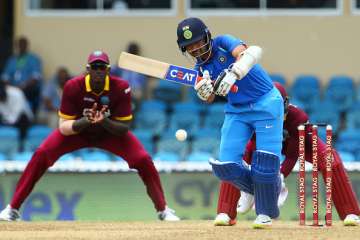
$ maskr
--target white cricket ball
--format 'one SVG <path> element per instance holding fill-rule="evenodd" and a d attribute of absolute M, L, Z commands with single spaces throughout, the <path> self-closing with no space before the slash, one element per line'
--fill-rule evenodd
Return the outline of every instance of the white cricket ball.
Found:
<path fill-rule="evenodd" d="M 184 129 L 180 129 L 176 131 L 175 135 L 177 140 L 180 141 L 185 141 L 187 137 L 187 133 Z"/>

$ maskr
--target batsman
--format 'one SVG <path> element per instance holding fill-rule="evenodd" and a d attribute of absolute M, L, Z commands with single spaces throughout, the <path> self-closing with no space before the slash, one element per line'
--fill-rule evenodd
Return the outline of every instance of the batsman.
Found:
<path fill-rule="evenodd" d="M 340 218 L 345 226 L 356 226 L 360 224 L 360 218 L 359 220 L 360 211 L 357 199 L 349 178 L 339 155 L 335 149 L 332 149 L 333 162 L 332 163 L 332 194 L 333 202 Z M 284 138 L 282 152 L 285 156 L 285 159 L 281 165 L 280 172 L 286 178 L 290 173 L 296 164 L 298 157 L 298 146 L 299 142 L 297 126 L 308 122 L 308 117 L 306 113 L 296 106 L 289 104 L 289 99 L 285 89 L 280 83 L 274 83 L 281 93 L 284 99 L 285 118 L 284 123 Z M 229 183 L 221 182 L 217 212 L 219 212 L 214 222 L 216 226 L 227 226 L 235 224 L 237 212 L 243 214 L 247 212 L 253 207 L 254 201 L 254 196 L 241 190 L 241 198 L 239 190 Z M 320 139 L 318 139 L 318 168 L 325 180 L 326 168 L 326 144 Z M 308 162 L 312 162 L 311 154 L 312 150 L 311 143 L 311 128 L 306 128 L 305 151 L 305 157 Z M 256 144 L 255 135 L 247 145 L 244 157 L 244 161 L 251 165 L 252 154 L 253 156 Z M 281 206 L 286 199 L 287 193 L 287 189 L 283 183 L 281 192 L 284 196 L 279 203 Z M 240 196 L 238 208 L 236 207 Z"/>
<path fill-rule="evenodd" d="M 214 174 L 222 180 L 230 182 L 237 187 L 255 196 L 257 218 L 253 224 L 253 228 L 264 228 L 272 226 L 272 219 L 279 217 L 279 210 L 277 204 L 281 184 L 279 171 L 281 150 L 283 120 L 283 100 L 278 90 L 274 87 L 268 74 L 259 63 L 262 55 L 262 49 L 257 46 L 249 46 L 243 41 L 230 35 L 220 35 L 212 38 L 209 30 L 202 20 L 195 18 L 187 18 L 180 22 L 177 29 L 177 42 L 181 52 L 194 60 L 196 70 L 202 73 L 202 79 L 194 87 L 199 98 L 210 103 L 214 100 L 215 95 L 226 97 L 227 101 L 225 105 L 225 117 L 221 132 L 221 138 L 219 160 L 210 161 Z M 259 136 L 256 142 L 257 149 L 254 153 L 251 169 L 243 164 L 242 160 L 246 144 L 254 133 Z M 234 85 L 238 88 L 238 92 L 230 92 Z M 212 79 L 216 79 L 214 84 Z"/>

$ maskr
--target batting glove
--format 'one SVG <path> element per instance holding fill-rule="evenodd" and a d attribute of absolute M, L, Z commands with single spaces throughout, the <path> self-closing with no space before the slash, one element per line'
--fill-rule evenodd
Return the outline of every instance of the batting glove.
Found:
<path fill-rule="evenodd" d="M 281 189 L 278 199 L 278 207 L 282 207 L 285 203 L 286 200 L 288 196 L 288 189 L 285 184 L 284 177 L 284 175 L 282 174 L 280 175 L 281 181 Z"/>
<path fill-rule="evenodd" d="M 232 87 L 235 83 L 238 77 L 237 76 L 233 71 L 226 69 L 224 72 L 219 75 L 215 85 L 216 85 L 215 94 L 219 96 L 225 96 L 228 94 Z"/>
<path fill-rule="evenodd" d="M 205 70 L 203 73 L 203 75 L 202 80 L 195 84 L 194 88 L 196 91 L 199 98 L 204 101 L 207 101 L 209 97 L 213 94 L 214 90 L 214 89 L 210 76 L 209 72 Z"/>

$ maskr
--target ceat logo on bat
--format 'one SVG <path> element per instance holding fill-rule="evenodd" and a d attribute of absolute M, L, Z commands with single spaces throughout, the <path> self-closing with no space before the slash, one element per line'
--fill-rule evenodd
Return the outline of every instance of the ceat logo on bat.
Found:
<path fill-rule="evenodd" d="M 191 85 L 191 86 L 195 85 L 197 77 L 198 77 L 198 72 L 195 70 L 181 67 L 173 65 L 170 65 L 170 66 L 167 73 L 165 77 L 166 80 L 174 81 L 181 84 Z"/>

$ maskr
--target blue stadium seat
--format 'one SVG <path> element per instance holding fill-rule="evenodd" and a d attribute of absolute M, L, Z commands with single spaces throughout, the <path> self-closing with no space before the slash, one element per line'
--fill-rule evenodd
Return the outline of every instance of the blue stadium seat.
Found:
<path fill-rule="evenodd" d="M 13 154 L 11 159 L 17 161 L 29 162 L 30 161 L 32 156 L 34 152 L 30 151 L 25 151 L 23 152 L 18 152 L 14 154 Z"/>
<path fill-rule="evenodd" d="M 277 82 L 283 85 L 284 86 L 288 85 L 287 84 L 285 77 L 281 74 L 277 73 L 271 73 L 273 74 L 269 74 L 269 75 L 273 82 Z"/>
<path fill-rule="evenodd" d="M 171 153 L 178 155 L 180 160 L 183 160 L 189 150 L 189 142 L 187 141 L 180 142 L 173 137 L 173 138 L 160 139 L 157 144 L 157 151 L 158 152 L 154 155 L 157 156 L 157 153 L 162 153 L 162 152 Z"/>
<path fill-rule="evenodd" d="M 338 151 L 339 154 L 341 158 L 342 162 L 352 162 L 356 161 L 354 154 L 350 153 L 352 152 Z"/>
<path fill-rule="evenodd" d="M 221 129 L 224 119 L 224 114 L 208 114 L 205 116 L 204 127 L 205 128 L 210 128 Z"/>
<path fill-rule="evenodd" d="M 67 161 L 71 161 L 76 159 L 76 156 L 75 155 L 71 153 L 68 153 L 60 157 L 57 161 L 61 161 L 62 162 Z"/>
<path fill-rule="evenodd" d="M 142 100 L 140 107 L 140 111 L 153 111 L 153 110 L 157 111 L 161 111 L 165 112 L 167 109 L 167 104 L 162 101 L 158 100 L 144 100 L 143 102 Z"/>
<path fill-rule="evenodd" d="M 186 157 L 186 160 L 190 162 L 208 162 L 210 158 L 213 158 L 212 154 L 208 153 L 209 152 L 193 151 Z"/>
<path fill-rule="evenodd" d="M 153 94 L 154 99 L 161 100 L 168 103 L 172 103 L 180 101 L 182 98 L 182 85 L 163 80 L 160 80 L 155 88 L 154 87 Z"/>
<path fill-rule="evenodd" d="M 198 138 L 193 141 L 192 144 L 192 151 L 195 152 L 204 152 L 209 153 L 212 157 L 217 158 L 218 156 L 220 144 L 220 138 L 206 137 L 201 137 L 203 138 Z"/>
<path fill-rule="evenodd" d="M 164 111 L 156 110 L 148 110 L 144 111 L 139 111 L 139 112 L 135 117 L 135 125 L 137 129 L 140 129 L 151 130 L 154 135 L 158 135 L 163 132 L 167 124 L 167 117 L 165 112 Z"/>
<path fill-rule="evenodd" d="M 358 151 L 355 155 L 355 161 L 360 162 L 360 151 Z"/>
<path fill-rule="evenodd" d="M 355 93 L 356 97 L 356 101 L 360 101 L 360 85 L 359 83 L 356 89 L 356 95 Z"/>
<path fill-rule="evenodd" d="M 153 158 L 154 161 L 160 161 L 173 162 L 177 162 L 181 161 L 180 155 L 173 152 L 160 151 L 156 153 Z"/>
<path fill-rule="evenodd" d="M 173 113 L 194 114 L 200 114 L 202 110 L 202 108 L 199 104 L 192 102 L 177 102 L 179 103 L 175 103 L 172 105 Z"/>
<path fill-rule="evenodd" d="M 159 139 L 163 140 L 167 139 L 166 140 L 170 139 L 172 140 L 176 139 L 175 135 L 176 133 L 176 129 L 173 129 L 167 128 L 167 130 L 166 130 L 159 135 Z"/>
<path fill-rule="evenodd" d="M 354 81 L 351 77 L 344 75 L 335 75 L 330 78 L 328 83 L 328 87 L 339 87 L 350 88 L 354 89 L 355 87 Z"/>
<path fill-rule="evenodd" d="M 210 104 L 208 108 L 209 108 L 208 113 L 211 114 L 224 114 L 224 107 L 225 103 L 212 103 L 214 104 Z"/>
<path fill-rule="evenodd" d="M 210 128 L 221 129 L 224 119 L 225 114 L 224 111 L 224 104 L 222 103 L 215 103 L 208 106 L 208 112 L 205 116 L 204 127 L 206 128 Z"/>
<path fill-rule="evenodd" d="M 197 94 L 194 88 L 187 88 L 186 90 L 187 100 L 191 102 L 199 103 L 203 102 L 197 95 Z"/>
<path fill-rule="evenodd" d="M 200 126 L 200 115 L 196 113 L 195 113 L 176 112 L 172 114 L 171 113 L 169 125 L 169 129 L 175 131 L 178 129 L 183 129 L 187 131 L 189 136 L 191 136 Z"/>
<path fill-rule="evenodd" d="M 9 159 L 11 158 L 6 155 L 2 153 L 0 153 L 0 161 L 11 160 Z"/>
<path fill-rule="evenodd" d="M 205 138 L 215 138 L 220 139 L 221 133 L 221 129 L 217 128 L 203 127 L 204 128 L 200 128 L 195 131 L 192 136 L 194 138 L 192 139 Z"/>
<path fill-rule="evenodd" d="M 355 86 L 352 78 L 345 76 L 335 76 L 330 79 L 330 80 L 325 90 L 325 99 L 334 103 L 341 112 L 345 112 L 346 111 L 350 108 L 353 103 L 355 99 Z"/>
<path fill-rule="evenodd" d="M 38 146 L 42 143 L 53 130 L 53 129 L 47 126 L 43 125 L 35 125 L 31 127 L 30 126 L 27 137 L 25 141 L 25 150 L 28 151 L 35 151 Z"/>
<path fill-rule="evenodd" d="M 335 105 L 331 102 L 325 101 L 324 101 L 314 104 L 314 109 L 316 109 L 317 110 L 311 112 L 309 117 L 311 122 L 314 123 L 323 123 L 330 124 L 332 125 L 334 134 L 336 134 L 338 130 L 340 122 L 340 118 L 339 111 L 336 105 Z"/>
<path fill-rule="evenodd" d="M 86 152 L 82 152 L 82 155 L 80 157 L 85 161 L 110 161 L 110 157 L 109 153 L 101 150 L 97 150 L 98 149 L 94 150 L 90 150 Z"/>
<path fill-rule="evenodd" d="M 110 154 L 110 160 L 113 161 L 125 161 L 122 157 L 112 154 Z"/>
<path fill-rule="evenodd" d="M 0 152 L 4 154 L 9 156 L 12 154 L 16 153 L 18 150 L 19 143 L 18 142 L 18 129 L 14 127 L 6 126 L 0 126 Z"/>
<path fill-rule="evenodd" d="M 319 128 L 318 129 L 318 137 L 324 142 L 326 142 L 326 129 L 325 127 L 321 127 Z"/>
<path fill-rule="evenodd" d="M 304 102 L 299 101 L 296 99 L 290 98 L 290 102 L 289 100 L 290 104 L 291 104 L 305 111 L 305 107 L 303 103 Z"/>
<path fill-rule="evenodd" d="M 151 130 L 149 129 L 143 129 L 139 128 L 132 131 L 133 133 L 144 146 L 147 151 L 150 155 L 152 155 L 154 151 L 153 142 L 153 134 Z"/>
<path fill-rule="evenodd" d="M 360 129 L 360 101 L 355 101 L 347 112 L 346 119 L 346 128 L 351 129 Z"/>
<path fill-rule="evenodd" d="M 335 145 L 337 150 L 340 151 L 350 152 L 354 154 L 360 151 L 360 129 L 347 129 L 347 130 L 339 132 L 337 140 Z"/>
<path fill-rule="evenodd" d="M 187 95 L 186 99 L 188 102 L 192 102 L 192 103 L 197 105 L 200 109 L 200 113 L 203 115 L 207 113 L 209 105 L 209 104 L 201 100 L 197 95 L 196 91 L 192 88 L 186 88 L 186 95 Z"/>
<path fill-rule="evenodd" d="M 290 93 L 291 98 L 295 99 L 303 103 L 305 109 L 303 110 L 307 111 L 311 110 L 311 106 L 314 102 L 318 101 L 321 97 L 321 92 L 320 83 L 319 79 L 315 76 L 311 75 L 299 75 L 295 80 L 291 88 Z"/>

